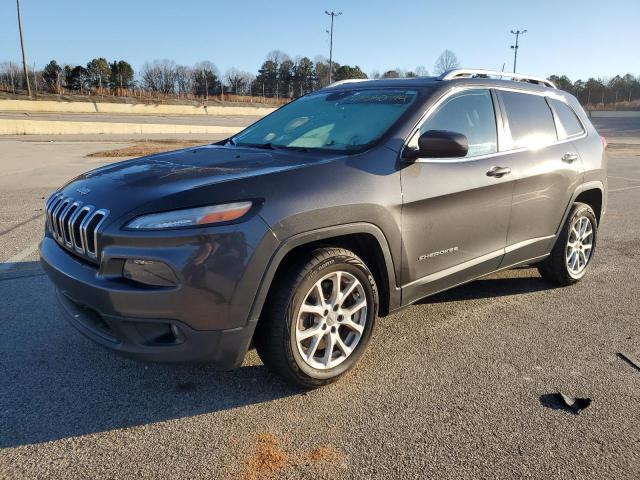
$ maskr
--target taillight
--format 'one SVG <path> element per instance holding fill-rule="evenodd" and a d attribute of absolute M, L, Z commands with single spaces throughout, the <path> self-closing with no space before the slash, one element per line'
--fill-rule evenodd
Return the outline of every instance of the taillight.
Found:
<path fill-rule="evenodd" d="M 603 136 L 601 136 L 601 141 L 604 149 L 607 149 L 608 145 L 608 143 L 605 137 Z"/>

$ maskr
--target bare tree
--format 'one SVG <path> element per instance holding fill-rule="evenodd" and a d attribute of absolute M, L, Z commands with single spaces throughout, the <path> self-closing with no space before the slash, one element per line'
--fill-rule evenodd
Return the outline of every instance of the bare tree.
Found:
<path fill-rule="evenodd" d="M 271 61 L 278 65 L 284 61 L 286 60 L 290 60 L 290 57 L 285 53 L 279 50 L 272 50 L 267 54 L 266 59 L 267 61 Z"/>
<path fill-rule="evenodd" d="M 439 56 L 435 63 L 434 68 L 435 74 L 439 75 L 449 70 L 455 69 L 460 67 L 460 64 L 455 53 L 450 50 L 446 49 Z"/>
<path fill-rule="evenodd" d="M 418 65 L 415 70 L 416 75 L 419 77 L 425 77 L 429 75 L 428 71 L 424 65 Z"/>
<path fill-rule="evenodd" d="M 243 85 L 244 81 L 245 73 L 235 68 L 230 68 L 225 74 L 225 80 L 227 84 L 234 90 L 232 90 L 237 96 L 239 90 Z"/>
<path fill-rule="evenodd" d="M 241 93 L 245 95 L 253 95 L 251 89 L 256 77 L 255 75 L 249 72 L 242 72 Z"/>
<path fill-rule="evenodd" d="M 177 89 L 178 96 L 192 93 L 194 86 L 194 78 L 192 69 L 189 67 L 181 65 L 177 65 L 175 72 Z"/>
<path fill-rule="evenodd" d="M 0 65 L 0 83 L 4 84 L 14 93 L 24 85 L 24 75 L 22 69 L 20 69 L 18 65 L 11 62 L 5 62 Z"/>
<path fill-rule="evenodd" d="M 157 60 L 145 63 L 142 69 L 141 76 L 145 88 L 165 94 L 170 94 L 174 92 L 176 88 L 177 75 L 176 73 L 177 67 L 174 61 L 168 60 Z"/>

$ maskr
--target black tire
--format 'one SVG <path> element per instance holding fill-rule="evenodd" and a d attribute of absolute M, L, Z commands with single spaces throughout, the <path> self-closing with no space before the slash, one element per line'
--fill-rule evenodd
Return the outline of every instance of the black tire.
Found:
<path fill-rule="evenodd" d="M 597 241 L 597 222 L 595 214 L 593 210 L 588 204 L 580 203 L 575 203 L 572 208 L 550 255 L 542 262 L 537 267 L 542 277 L 546 280 L 559 285 L 564 286 L 572 285 L 582 279 L 586 273 L 590 265 L 594 255 Z M 567 253 L 567 242 L 571 233 L 571 228 L 580 217 L 586 217 L 590 222 L 593 229 L 593 235 L 591 243 L 591 251 L 585 267 L 579 274 L 575 274 L 570 271 L 566 257 Z"/>
<path fill-rule="evenodd" d="M 341 248 L 319 248 L 295 262 L 275 279 L 258 324 L 254 338 L 257 353 L 268 368 L 289 381 L 307 388 L 316 388 L 333 382 L 353 367 L 365 350 L 373 332 L 378 310 L 378 293 L 375 279 L 366 265 L 354 252 Z M 354 276 L 362 285 L 367 304 L 364 327 L 358 342 L 350 354 L 337 366 L 327 369 L 315 369 L 307 363 L 299 352 L 294 330 L 297 326 L 299 308 L 306 299 L 311 288 L 319 281 L 329 274 L 336 271 L 346 272 Z"/>

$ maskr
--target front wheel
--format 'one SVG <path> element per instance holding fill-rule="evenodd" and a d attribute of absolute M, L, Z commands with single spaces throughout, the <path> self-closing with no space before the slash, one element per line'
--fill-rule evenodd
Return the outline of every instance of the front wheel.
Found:
<path fill-rule="evenodd" d="M 583 278 L 586 273 L 591 260 L 595 251 L 597 235 L 597 220 L 594 212 L 589 205 L 582 203 L 576 203 L 572 208 L 563 228 L 549 257 L 542 262 L 537 268 L 544 279 L 564 286 L 573 284 Z"/>
<path fill-rule="evenodd" d="M 353 367 L 366 348 L 373 330 L 378 308 L 378 295 L 375 280 L 365 263 L 353 252 L 340 248 L 319 248 L 304 259 L 291 266 L 283 275 L 279 275 L 268 299 L 254 338 L 257 351 L 266 366 L 287 379 L 308 388 L 315 388 L 332 382 Z"/>

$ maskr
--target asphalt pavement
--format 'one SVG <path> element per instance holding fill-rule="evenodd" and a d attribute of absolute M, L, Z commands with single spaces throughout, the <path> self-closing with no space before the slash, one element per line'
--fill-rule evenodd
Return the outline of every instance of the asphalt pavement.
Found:
<path fill-rule="evenodd" d="M 89 153 L 130 144 L 129 139 L 0 137 L 0 368 L 0 478 L 335 478 L 439 478 L 547 478 L 640 479 L 640 372 L 617 354 L 640 361 L 640 214 L 640 131 L 640 119 L 624 119 L 623 126 L 593 119 L 610 140 L 608 211 L 600 227 L 598 248 L 587 277 L 574 287 L 556 288 L 542 280 L 535 269 L 523 268 L 497 274 L 424 300 L 398 313 L 380 320 L 369 349 L 353 372 L 333 385 L 309 393 L 288 385 L 265 369 L 253 351 L 239 370 L 223 373 L 210 366 L 145 364 L 123 359 L 94 345 L 67 324 L 55 303 L 53 288 L 37 263 L 36 247 L 44 226 L 42 207 L 46 196 L 68 178 L 110 160 L 84 157 Z M 558 392 L 591 400 L 591 405 L 578 414 L 568 411 L 551 395 Z"/>

